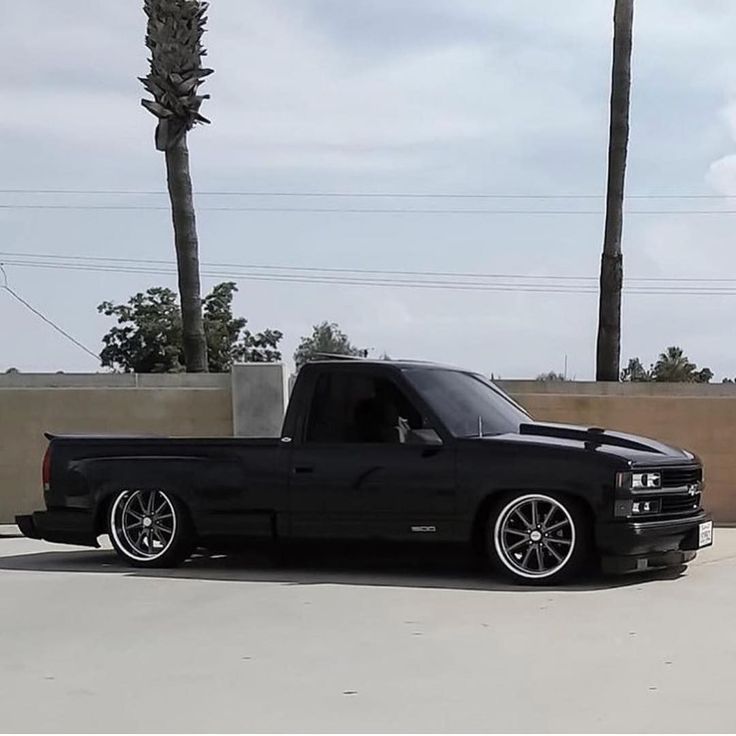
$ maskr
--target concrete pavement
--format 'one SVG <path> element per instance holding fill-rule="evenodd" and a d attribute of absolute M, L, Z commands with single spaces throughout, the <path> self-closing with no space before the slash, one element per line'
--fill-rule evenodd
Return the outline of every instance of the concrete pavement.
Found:
<path fill-rule="evenodd" d="M 735 731 L 734 692 L 736 665 L 736 529 L 717 529 L 716 542 L 682 576 L 654 575 L 592 581 L 566 590 L 513 588 L 469 568 L 463 560 L 328 560 L 318 555 L 277 567 L 261 556 L 199 558 L 177 571 L 141 572 L 122 567 L 109 550 L 86 550 L 16 538 L 0 537 L 0 731 L 364 731 Z"/>

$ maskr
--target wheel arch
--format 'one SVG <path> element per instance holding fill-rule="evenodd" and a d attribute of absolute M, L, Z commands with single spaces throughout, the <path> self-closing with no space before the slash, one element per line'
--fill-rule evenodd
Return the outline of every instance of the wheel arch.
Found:
<path fill-rule="evenodd" d="M 102 486 L 95 492 L 96 502 L 94 521 L 95 534 L 99 535 L 109 533 L 109 515 L 111 507 L 118 494 L 125 491 L 142 490 L 146 491 L 150 490 L 163 491 L 179 503 L 182 513 L 186 514 L 189 522 L 194 528 L 194 518 L 187 499 L 187 494 L 179 492 L 168 484 L 150 483 L 118 483 Z"/>
<path fill-rule="evenodd" d="M 577 503 L 586 515 L 591 529 L 593 528 L 595 517 L 593 506 L 590 499 L 581 494 L 560 489 L 536 487 L 530 488 L 500 489 L 486 493 L 479 501 L 476 507 L 471 528 L 471 544 L 475 550 L 482 550 L 485 537 L 484 533 L 485 525 L 488 520 L 489 516 L 496 507 L 501 505 L 504 500 L 513 496 L 532 493 L 551 494 L 565 497 Z"/>

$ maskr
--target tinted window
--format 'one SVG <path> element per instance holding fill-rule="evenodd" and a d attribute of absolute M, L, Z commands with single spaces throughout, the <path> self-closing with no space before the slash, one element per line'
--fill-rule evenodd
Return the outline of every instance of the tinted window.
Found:
<path fill-rule="evenodd" d="M 459 371 L 435 369 L 408 369 L 404 372 L 407 378 L 454 436 L 462 437 L 499 434 L 518 432 L 520 424 L 531 421 L 530 417 L 512 400 L 483 377 L 478 375 Z"/>
<path fill-rule="evenodd" d="M 407 435 L 412 430 L 428 428 L 425 420 L 403 393 L 391 380 L 351 371 L 336 371 L 321 373 L 317 381 L 307 424 L 306 441 L 320 443 L 402 443 L 412 440 Z"/>

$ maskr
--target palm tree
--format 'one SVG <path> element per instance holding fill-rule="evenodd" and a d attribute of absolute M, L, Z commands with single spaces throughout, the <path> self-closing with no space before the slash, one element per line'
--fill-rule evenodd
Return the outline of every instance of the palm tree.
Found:
<path fill-rule="evenodd" d="M 202 44 L 208 4 L 199 0 L 144 0 L 144 11 L 148 17 L 146 43 L 151 53 L 149 74 L 140 80 L 154 100 L 143 99 L 141 104 L 158 118 L 155 139 L 156 149 L 165 153 L 168 190 L 170 198 L 174 230 L 183 331 L 183 346 L 186 368 L 190 372 L 206 372 L 208 364 L 205 334 L 203 329 L 198 244 L 186 133 L 196 124 L 210 122 L 199 113 L 202 101 L 210 96 L 197 94 L 199 86 L 213 70 L 201 66 L 201 57 L 207 54 Z"/>
<path fill-rule="evenodd" d="M 653 373 L 655 380 L 659 382 L 684 382 L 709 383 L 713 377 L 713 373 L 708 367 L 698 370 L 697 365 L 689 361 L 682 348 L 676 347 L 669 347 L 664 353 L 660 354 L 659 361 L 654 365 Z"/>
<path fill-rule="evenodd" d="M 623 277 L 623 260 L 621 244 L 623 213 L 625 175 L 629 130 L 629 119 L 631 76 L 631 59 L 634 0 L 615 0 L 609 142 L 608 157 L 608 173 L 605 230 L 600 280 L 599 326 L 597 348 L 597 381 L 619 381 L 621 340 L 621 308 Z"/>
<path fill-rule="evenodd" d="M 694 364 L 689 361 L 682 348 L 672 346 L 668 348 L 665 352 L 661 353 L 657 362 L 654 368 L 654 374 L 657 381 L 664 382 L 689 382 L 693 381 L 696 368 Z"/>

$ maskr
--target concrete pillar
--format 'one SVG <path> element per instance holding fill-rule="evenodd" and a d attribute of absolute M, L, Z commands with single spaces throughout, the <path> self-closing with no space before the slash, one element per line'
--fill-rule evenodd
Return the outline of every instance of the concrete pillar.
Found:
<path fill-rule="evenodd" d="M 234 365 L 231 372 L 233 419 L 233 435 L 241 437 L 279 437 L 288 399 L 288 373 L 284 363 L 246 363 Z"/>

